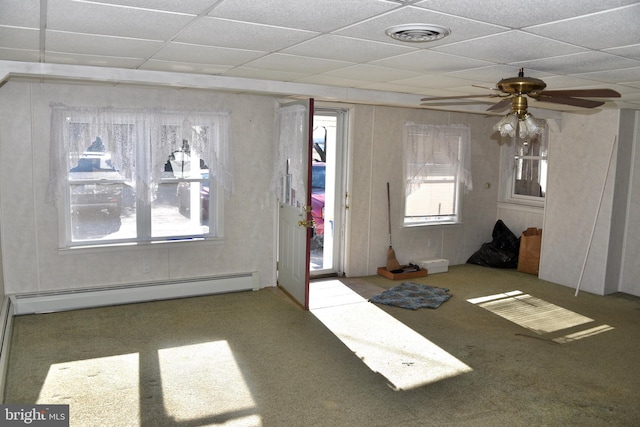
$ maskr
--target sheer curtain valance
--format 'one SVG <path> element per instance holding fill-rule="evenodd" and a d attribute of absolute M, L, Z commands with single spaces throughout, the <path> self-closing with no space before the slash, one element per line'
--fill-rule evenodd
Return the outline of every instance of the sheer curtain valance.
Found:
<path fill-rule="evenodd" d="M 438 125 L 406 123 L 404 135 L 405 175 L 407 196 L 419 188 L 421 184 L 427 182 L 430 178 L 445 176 L 456 176 L 466 192 L 473 189 L 470 162 L 470 134 L 469 127 L 465 125 Z"/>
<path fill-rule="evenodd" d="M 230 112 L 170 111 L 151 109 L 144 110 L 88 107 L 70 107 L 54 103 L 51 107 L 51 158 L 48 202 L 56 204 L 63 193 L 68 172 L 79 165 L 79 159 L 90 153 L 102 152 L 106 163 L 119 172 L 125 182 L 135 189 L 136 198 L 147 202 L 154 199 L 158 181 L 164 177 L 165 166 L 174 152 L 188 152 L 193 158 L 200 159 L 201 169 L 208 169 L 210 175 L 224 190 L 227 197 L 231 196 L 234 187 L 232 167 L 231 146 L 229 135 Z"/>

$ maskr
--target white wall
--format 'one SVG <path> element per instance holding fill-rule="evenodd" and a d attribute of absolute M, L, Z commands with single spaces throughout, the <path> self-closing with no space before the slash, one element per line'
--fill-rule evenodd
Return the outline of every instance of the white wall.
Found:
<path fill-rule="evenodd" d="M 349 229 L 347 255 L 349 264 L 345 271 L 348 276 L 374 275 L 378 267 L 386 265 L 387 249 L 389 245 L 386 183 L 390 182 L 393 247 L 399 262 L 405 264 L 415 258 L 434 257 L 443 257 L 449 260 L 451 265 L 464 263 L 483 243 L 491 239 L 491 233 L 496 220 L 496 206 L 499 171 L 499 146 L 496 140 L 492 140 L 492 126 L 498 119 L 476 115 L 386 107 L 357 106 L 352 117 L 352 162 L 349 192 L 350 196 L 347 221 Z M 463 209 L 464 224 L 451 226 L 402 228 L 403 166 L 402 144 L 403 126 L 408 121 L 424 124 L 467 124 L 471 127 L 472 169 L 474 190 L 464 196 Z"/>
<path fill-rule="evenodd" d="M 546 200 L 539 278 L 570 287 L 576 287 L 582 274 L 581 290 L 599 294 L 605 294 L 605 285 L 616 161 L 615 154 L 609 167 L 612 146 L 618 134 L 619 110 L 604 110 L 590 114 L 563 114 L 560 132 L 550 133 L 548 190 Z M 582 269 L 587 252 L 589 253 L 583 274 Z M 595 221 L 596 225 L 592 240 L 590 240 Z M 596 222 L 601 194 L 602 202 Z"/>
<path fill-rule="evenodd" d="M 227 94 L 217 92 L 161 88 L 10 81 L 0 89 L 0 174 L 2 247 L 6 293 L 38 292 L 156 281 L 258 270 L 262 286 L 275 286 L 275 207 L 273 194 L 269 192 L 274 155 L 273 140 L 276 101 L 274 97 Z M 54 207 L 45 203 L 49 175 L 50 107 L 51 102 L 75 106 L 99 106 L 205 110 L 227 109 L 232 111 L 232 133 L 236 193 L 225 205 L 225 242 L 217 246 L 190 242 L 120 248 L 60 251 L 58 247 L 58 213 Z M 349 253 L 345 271 L 349 276 L 375 274 L 377 267 L 385 264 L 388 244 L 386 182 L 391 182 L 394 247 L 401 263 L 428 256 L 446 257 L 453 264 L 463 263 L 491 234 L 496 215 L 499 149 L 497 142 L 491 139 L 493 120 L 482 116 L 411 109 L 358 105 L 352 109 L 351 134 L 352 164 L 350 168 Z M 463 215 L 465 223 L 459 226 L 403 229 L 401 225 L 402 169 L 402 131 L 405 121 L 436 124 L 465 123 L 471 125 L 474 190 L 465 196 Z M 150 264 L 151 273 L 143 273 L 143 263 Z"/>
<path fill-rule="evenodd" d="M 275 237 L 276 211 L 273 194 L 269 192 L 274 156 L 273 139 L 276 102 L 274 97 L 164 88 L 50 83 L 12 80 L 0 87 L 0 223 L 2 274 L 7 294 L 115 285 L 252 271 L 259 271 L 261 286 L 275 286 Z M 49 177 L 50 105 L 53 101 L 75 106 L 152 107 L 179 110 L 229 109 L 232 113 L 232 138 L 237 193 L 225 204 L 225 243 L 217 245 L 201 245 L 191 242 L 105 250 L 58 251 L 58 215 L 54 207 L 44 203 Z M 497 206 L 501 148 L 491 128 L 497 119 L 485 116 L 402 108 L 358 105 L 351 109 L 348 230 L 345 273 L 349 276 L 374 275 L 378 266 L 385 265 L 388 243 L 386 181 L 391 183 L 393 246 L 401 263 L 429 256 L 448 258 L 452 265 L 464 263 L 483 243 L 491 240 L 491 232 L 499 213 Z M 560 131 L 550 135 L 549 183 L 545 213 L 540 278 L 575 288 L 585 255 L 613 140 L 618 131 L 619 111 L 606 110 L 588 115 L 564 114 Z M 444 227 L 401 228 L 402 170 L 402 128 L 406 121 L 437 124 L 464 123 L 471 127 L 474 190 L 464 196 L 464 224 Z M 610 290 L 605 286 L 612 213 L 615 160 L 607 184 L 582 288 L 598 294 Z M 638 233 L 629 236 L 631 247 L 626 250 L 625 288 L 635 292 L 631 281 L 637 276 Z M 635 174 L 629 191 L 631 214 L 625 216 L 630 228 L 638 229 L 639 172 Z M 526 212 L 508 217 L 508 223 L 538 226 L 538 217 L 526 217 Z M 151 273 L 143 274 L 143 262 L 150 264 Z M 638 149 L 632 165 L 640 166 Z"/>
<path fill-rule="evenodd" d="M 122 85 L 116 87 L 75 84 L 48 84 L 10 81 L 0 88 L 0 172 L 2 252 L 6 293 L 20 293 L 70 289 L 253 271 L 259 271 L 261 286 L 274 286 L 275 266 L 273 251 L 275 235 L 273 227 L 275 211 L 272 195 L 269 190 L 274 152 L 272 146 L 276 100 L 272 97 L 237 95 L 203 91 L 137 87 Z M 235 175 L 235 194 L 225 205 L 225 240 L 223 244 L 211 245 L 188 242 L 102 250 L 58 250 L 58 214 L 54 207 L 44 202 L 49 178 L 50 106 L 53 102 L 74 106 L 107 106 L 133 108 L 157 108 L 173 110 L 230 110 L 232 114 L 231 130 Z M 151 273 L 143 273 L 142 262 L 150 264 Z"/>
<path fill-rule="evenodd" d="M 544 219 L 544 208 L 533 207 L 529 206 L 504 203 L 499 203 L 498 208 L 498 218 L 502 220 L 509 229 L 518 237 L 520 237 L 522 232 L 531 227 L 542 228 Z"/>
<path fill-rule="evenodd" d="M 640 111 L 623 110 L 621 113 L 619 143 L 620 147 L 617 154 L 616 187 L 614 195 L 614 214 L 611 226 L 611 235 L 606 286 L 608 292 L 619 291 L 640 296 L 640 249 Z"/>

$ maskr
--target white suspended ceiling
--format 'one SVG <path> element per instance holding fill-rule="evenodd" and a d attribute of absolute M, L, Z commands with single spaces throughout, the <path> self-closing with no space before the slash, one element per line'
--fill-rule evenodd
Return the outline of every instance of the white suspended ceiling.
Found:
<path fill-rule="evenodd" d="M 161 84 L 185 82 L 184 86 L 203 87 L 220 84 L 235 90 L 264 91 L 286 95 L 309 95 L 327 99 L 411 106 L 418 106 L 422 97 L 489 94 L 499 79 L 516 76 L 520 67 L 529 76 L 545 80 L 548 89 L 613 88 L 622 94 L 622 98 L 607 102 L 603 108 L 640 108 L 640 0 L 538 0 L 534 2 L 506 0 L 423 0 L 403 1 L 377 0 L 115 0 L 1 0 L 0 5 L 0 71 L 5 75 L 30 75 L 134 82 L 147 80 Z M 450 36 L 428 43 L 397 42 L 384 33 L 390 26 L 414 23 L 437 25 L 451 30 Z M 490 99 L 457 101 L 460 108 L 484 110 L 495 101 Z M 542 104 L 538 107 L 570 110 L 562 106 Z M 160 77 L 161 71 L 171 78 Z"/>

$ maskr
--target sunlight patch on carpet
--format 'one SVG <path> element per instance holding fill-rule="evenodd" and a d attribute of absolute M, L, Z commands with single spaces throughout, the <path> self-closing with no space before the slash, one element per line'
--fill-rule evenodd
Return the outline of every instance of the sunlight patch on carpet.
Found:
<path fill-rule="evenodd" d="M 586 330 L 577 332 L 553 339 L 552 341 L 556 342 L 560 344 L 564 344 L 597 335 L 601 333 L 610 331 L 616 328 L 608 325 L 601 325 Z"/>
<path fill-rule="evenodd" d="M 36 404 L 70 404 L 70 419 L 97 419 L 95 414 L 103 414 L 107 411 L 113 411 L 113 416 L 118 420 L 139 420 L 140 405 L 139 396 L 139 353 L 133 353 L 113 356 L 66 362 L 51 365 Z M 105 407 L 105 396 L 109 396 L 108 403 L 109 407 Z"/>
<path fill-rule="evenodd" d="M 466 300 L 467 301 L 521 326 L 540 334 L 549 333 L 591 322 L 594 320 L 540 299 L 517 290 L 514 291 Z"/>
<path fill-rule="evenodd" d="M 226 341 L 217 341 L 158 350 L 164 403 L 166 414 L 178 422 L 190 424 L 200 420 L 203 425 L 213 424 L 231 426 L 262 425 L 260 416 L 256 414 L 256 404 L 230 347 Z"/>
<path fill-rule="evenodd" d="M 313 283 L 310 289 L 310 311 L 373 371 L 385 377 L 394 390 L 409 390 L 468 372 L 472 371 L 471 368 L 424 337 L 351 290 L 337 279 Z"/>

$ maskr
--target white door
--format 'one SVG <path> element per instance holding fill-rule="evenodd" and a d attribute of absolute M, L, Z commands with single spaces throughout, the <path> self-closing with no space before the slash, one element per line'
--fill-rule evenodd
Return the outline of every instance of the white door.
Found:
<path fill-rule="evenodd" d="M 309 306 L 309 269 L 311 229 L 312 225 L 311 208 L 310 173 L 313 112 L 313 99 L 289 104 L 279 107 L 277 125 L 278 163 L 277 168 L 280 181 L 278 227 L 278 285 L 306 310 Z"/>

